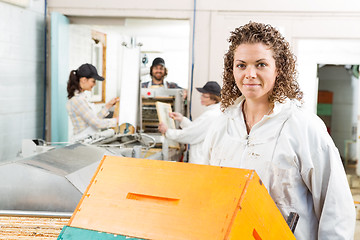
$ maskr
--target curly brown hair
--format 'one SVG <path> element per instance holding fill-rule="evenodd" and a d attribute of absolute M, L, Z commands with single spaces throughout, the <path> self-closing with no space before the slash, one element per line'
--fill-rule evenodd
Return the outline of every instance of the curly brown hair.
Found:
<path fill-rule="evenodd" d="M 249 23 L 234 30 L 228 40 L 230 44 L 229 48 L 224 58 L 223 86 L 221 92 L 221 107 L 222 111 L 234 103 L 237 98 L 242 95 L 236 84 L 233 73 L 234 53 L 237 47 L 241 44 L 249 44 L 262 43 L 269 47 L 273 51 L 274 57 L 276 63 L 277 75 L 273 90 L 269 97 L 269 102 L 273 103 L 278 102 L 283 102 L 286 98 L 302 100 L 303 95 L 296 80 L 297 72 L 295 68 L 296 62 L 296 58 L 292 52 L 291 52 L 289 44 L 280 33 L 280 32 L 270 25 L 264 24 L 263 23 L 249 22 Z"/>

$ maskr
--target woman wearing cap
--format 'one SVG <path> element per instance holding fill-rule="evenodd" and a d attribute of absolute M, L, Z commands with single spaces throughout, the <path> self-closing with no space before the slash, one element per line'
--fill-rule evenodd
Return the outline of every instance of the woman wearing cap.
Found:
<path fill-rule="evenodd" d="M 355 207 L 339 153 L 324 124 L 318 116 L 302 108 L 302 93 L 296 80 L 296 61 L 289 44 L 281 34 L 272 26 L 260 23 L 251 22 L 234 30 L 229 39 L 229 48 L 224 58 L 224 64 L 223 83 L 221 104 L 224 114 L 215 121 L 214 126 L 208 133 L 204 142 L 204 155 L 210 165 L 254 169 L 260 178 L 285 219 L 294 211 L 300 216 L 294 233 L 297 240 L 334 239 L 353 239 L 355 224 Z"/>
<path fill-rule="evenodd" d="M 91 91 L 94 86 L 96 80 L 103 81 L 103 77 L 99 76 L 96 69 L 93 65 L 87 63 L 82 65 L 76 70 L 71 70 L 67 86 L 68 97 L 67 108 L 73 127 L 73 140 L 75 141 L 83 139 L 92 134 L 96 133 L 98 130 L 117 126 L 118 118 L 113 118 L 105 119 L 105 117 L 108 113 L 110 108 L 120 99 L 114 98 L 107 103 L 105 105 L 97 114 L 94 111 L 91 107 L 91 105 L 86 98 L 85 91 Z"/>
<path fill-rule="evenodd" d="M 221 115 L 219 101 L 220 103 L 220 91 L 221 89 L 218 83 L 213 81 L 210 81 L 205 84 L 203 88 L 196 88 L 201 94 L 201 104 L 206 107 L 205 112 L 199 116 L 196 120 L 192 121 L 185 117 L 181 114 L 176 112 L 169 113 L 169 116 L 175 120 L 179 121 L 181 129 L 168 129 L 166 125 L 162 123 L 160 123 L 158 128 L 160 132 L 164 134 L 168 138 L 175 141 L 186 144 L 190 144 L 190 150 L 189 163 L 201 163 L 200 160 L 202 160 L 202 144 L 205 138 L 207 131 L 214 120 Z"/>

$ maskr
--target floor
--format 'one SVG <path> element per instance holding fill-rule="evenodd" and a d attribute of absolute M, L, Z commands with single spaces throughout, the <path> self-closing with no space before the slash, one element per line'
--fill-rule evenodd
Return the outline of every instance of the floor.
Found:
<path fill-rule="evenodd" d="M 360 239 L 360 177 L 355 175 L 356 166 L 354 163 L 353 165 L 349 165 L 346 169 L 348 179 L 351 190 L 353 197 L 356 209 L 357 218 L 356 223 L 356 227 L 355 232 L 354 239 Z"/>

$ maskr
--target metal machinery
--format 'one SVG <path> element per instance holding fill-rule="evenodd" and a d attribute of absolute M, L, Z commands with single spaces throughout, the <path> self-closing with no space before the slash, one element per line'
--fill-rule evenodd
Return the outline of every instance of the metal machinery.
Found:
<path fill-rule="evenodd" d="M 80 199 L 104 155 L 109 155 L 139 158 L 158 159 L 162 159 L 162 152 L 149 152 L 155 144 L 154 138 L 145 134 L 115 134 L 115 130 L 110 129 L 87 137 L 80 142 L 58 147 L 49 147 L 47 151 L 39 153 L 29 154 L 28 157 L 18 159 L 0 165 L 0 215 L 22 216 L 33 215 L 45 216 L 70 216 Z M 41 144 L 48 145 L 43 141 L 34 141 Z"/>
<path fill-rule="evenodd" d="M 159 133 L 157 128 L 159 123 L 156 107 L 156 102 L 158 101 L 171 104 L 172 110 L 174 112 L 178 112 L 184 115 L 186 114 L 186 109 L 187 105 L 183 95 L 184 91 L 183 89 L 150 88 L 141 88 L 140 113 L 140 129 L 145 133 L 153 137 L 156 142 L 155 149 L 159 149 L 161 148 L 166 160 L 179 161 L 183 154 L 184 146 L 180 144 L 180 149 L 172 148 L 168 148 L 167 140 Z M 176 122 L 176 127 L 178 127 L 178 123 Z"/>

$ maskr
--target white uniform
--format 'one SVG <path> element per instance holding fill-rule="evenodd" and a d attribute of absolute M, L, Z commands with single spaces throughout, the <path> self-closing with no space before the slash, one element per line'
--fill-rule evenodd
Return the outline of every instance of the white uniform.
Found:
<path fill-rule="evenodd" d="M 308 113 L 297 106 L 297 102 L 287 99 L 285 103 L 276 103 L 272 114 L 264 116 L 262 120 L 254 125 L 248 136 L 242 112 L 242 102 L 245 98 L 241 97 L 226 110 L 224 115 L 216 121 L 206 137 L 203 146 L 204 155 L 203 164 L 250 169 L 254 169 L 263 181 L 269 193 L 286 220 L 290 212 L 295 212 L 299 214 L 299 220 L 295 232 L 295 237 L 299 240 L 326 239 L 353 239 L 355 226 L 355 209 L 353 200 L 342 163 L 337 149 L 328 133 L 324 124 L 315 114 Z"/>
<path fill-rule="evenodd" d="M 191 122 L 188 118 L 184 117 L 180 124 L 181 129 L 167 129 L 165 136 L 170 139 L 177 141 L 181 143 L 190 144 L 189 163 L 198 163 L 203 158 L 202 149 L 202 145 L 205 138 L 207 132 L 210 126 L 222 113 L 220 110 L 220 103 L 207 106 L 205 112 L 201 114 L 198 118 Z"/>

